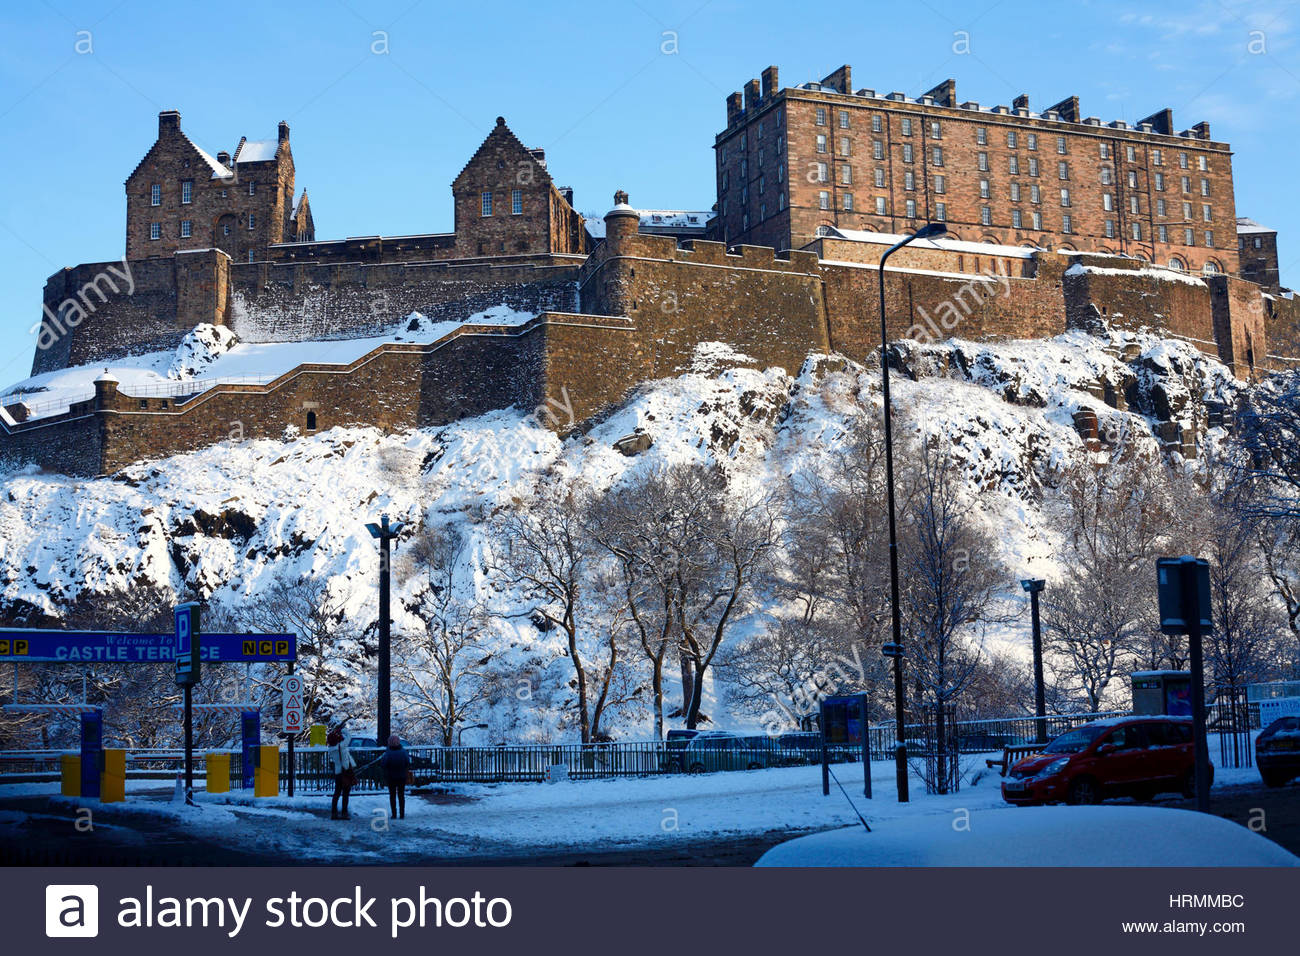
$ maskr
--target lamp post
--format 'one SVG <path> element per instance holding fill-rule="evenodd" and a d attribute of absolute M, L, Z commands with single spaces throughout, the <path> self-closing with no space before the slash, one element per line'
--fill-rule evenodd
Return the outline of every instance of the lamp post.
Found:
<path fill-rule="evenodd" d="M 904 715 L 905 703 L 902 667 L 901 613 L 900 606 L 892 445 L 892 428 L 885 292 L 885 263 L 891 254 L 914 240 L 945 235 L 947 231 L 945 223 L 938 222 L 926 224 L 885 251 L 880 260 L 879 269 L 882 387 L 885 437 L 892 623 L 892 643 L 885 646 L 884 654 L 893 658 L 896 732 L 895 757 L 898 800 L 901 804 L 909 801 Z"/>
<path fill-rule="evenodd" d="M 471 725 L 463 725 L 457 729 L 457 747 L 463 746 L 462 741 L 463 733 L 465 729 L 488 729 L 489 725 L 486 723 L 478 723 Z"/>
<path fill-rule="evenodd" d="M 402 522 L 390 525 L 388 516 L 383 514 L 380 524 L 370 523 L 366 525 L 371 536 L 379 541 L 380 555 L 379 612 L 379 648 L 377 704 L 377 741 L 383 745 L 388 739 L 391 729 L 390 674 L 390 634 L 391 628 L 390 605 L 390 542 L 397 537 L 403 527 Z"/>
<path fill-rule="evenodd" d="M 1044 744 L 1047 740 L 1045 713 L 1045 692 L 1043 668 L 1041 629 L 1039 605 L 1039 596 L 1045 587 L 1045 579 L 1023 579 L 1021 583 L 1022 588 L 1030 594 L 1031 608 L 1034 677 L 1035 685 L 1036 742 Z"/>

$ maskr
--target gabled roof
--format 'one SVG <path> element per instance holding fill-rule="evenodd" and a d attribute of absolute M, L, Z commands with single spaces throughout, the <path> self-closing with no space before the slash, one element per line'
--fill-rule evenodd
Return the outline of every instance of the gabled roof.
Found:
<path fill-rule="evenodd" d="M 292 214 L 292 218 L 297 219 L 304 208 L 309 210 L 309 206 L 307 194 L 305 187 L 295 206 Z"/>
<path fill-rule="evenodd" d="M 246 137 L 242 137 L 232 157 L 232 162 L 239 163 L 260 162 L 273 160 L 278 156 L 279 146 L 279 139 L 274 139 L 250 141 Z"/>
<path fill-rule="evenodd" d="M 536 167 L 536 172 L 541 182 L 552 184 L 552 180 L 543 163 L 539 162 L 537 158 L 515 135 L 506 125 L 503 117 L 497 116 L 496 125 L 455 178 L 452 185 L 459 183 L 469 169 L 490 145 L 503 140 L 517 149 L 521 155 Z"/>
<path fill-rule="evenodd" d="M 193 142 L 184 132 L 180 131 L 179 135 L 183 141 L 189 145 L 210 170 L 212 179 L 220 179 L 229 177 L 231 173 L 230 169 L 223 165 L 213 156 Z M 126 181 L 129 182 L 136 174 L 149 158 L 158 144 L 158 139 L 154 144 L 150 147 L 137 165 L 128 176 Z"/>

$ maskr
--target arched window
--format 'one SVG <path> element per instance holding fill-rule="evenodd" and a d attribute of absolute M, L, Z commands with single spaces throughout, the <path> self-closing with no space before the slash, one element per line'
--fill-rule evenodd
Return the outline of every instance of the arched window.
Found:
<path fill-rule="evenodd" d="M 1186 263 L 1178 256 L 1174 256 L 1169 259 L 1168 264 L 1169 268 L 1179 271 L 1186 271 Z"/>
<path fill-rule="evenodd" d="M 1207 260 L 1203 265 L 1203 273 L 1207 275 L 1212 275 L 1220 273 L 1222 270 L 1216 260 Z"/>

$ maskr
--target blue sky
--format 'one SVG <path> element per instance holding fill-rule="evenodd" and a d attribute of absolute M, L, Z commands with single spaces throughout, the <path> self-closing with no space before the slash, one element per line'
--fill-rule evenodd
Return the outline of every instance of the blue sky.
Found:
<path fill-rule="evenodd" d="M 42 0 L 5 6 L 0 59 L 3 188 L 0 216 L 0 385 L 27 375 L 45 278 L 65 265 L 122 256 L 125 178 L 155 139 L 158 110 L 180 109 L 185 131 L 208 151 L 233 150 L 240 136 L 271 138 L 280 119 L 290 122 L 299 185 L 309 189 L 319 238 L 450 230 L 450 182 L 500 114 L 528 145 L 546 147 L 550 169 L 561 184 L 574 186 L 579 210 L 604 212 L 616 188 L 627 188 L 636 206 L 708 208 L 714 200 L 711 141 L 725 119 L 724 96 L 775 63 L 785 85 L 822 77 L 846 61 L 853 66 L 855 85 L 918 94 L 948 76 L 957 78 L 959 97 L 993 105 L 1027 92 L 1035 109 L 1077 93 L 1085 115 L 1132 121 L 1169 106 L 1180 129 L 1208 119 L 1215 139 L 1233 144 L 1238 211 L 1280 229 L 1283 281 L 1300 280 L 1300 245 L 1291 226 L 1300 216 L 1300 193 L 1283 185 L 1295 165 L 1300 107 L 1299 9 L 1281 0 L 1190 0 L 1171 13 L 1168 2 L 919 1 L 815 6 L 745 0 L 614 0 L 585 3 L 447 3 L 380 0 L 225 6 L 212 3 Z"/>

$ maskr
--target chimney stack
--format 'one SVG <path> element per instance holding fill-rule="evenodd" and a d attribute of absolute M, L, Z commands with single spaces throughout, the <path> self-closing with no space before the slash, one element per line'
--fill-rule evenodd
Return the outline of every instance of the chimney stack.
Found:
<path fill-rule="evenodd" d="M 766 99 L 774 95 L 779 90 L 778 75 L 778 66 L 772 65 L 763 70 L 761 75 L 762 81 L 761 89 L 763 98 Z"/>
<path fill-rule="evenodd" d="M 158 123 L 158 133 L 160 138 L 167 134 L 180 132 L 180 111 L 170 110 L 159 112 Z"/>
<path fill-rule="evenodd" d="M 278 126 L 278 142 L 287 142 L 289 139 L 290 128 L 286 121 L 281 120 Z"/>

